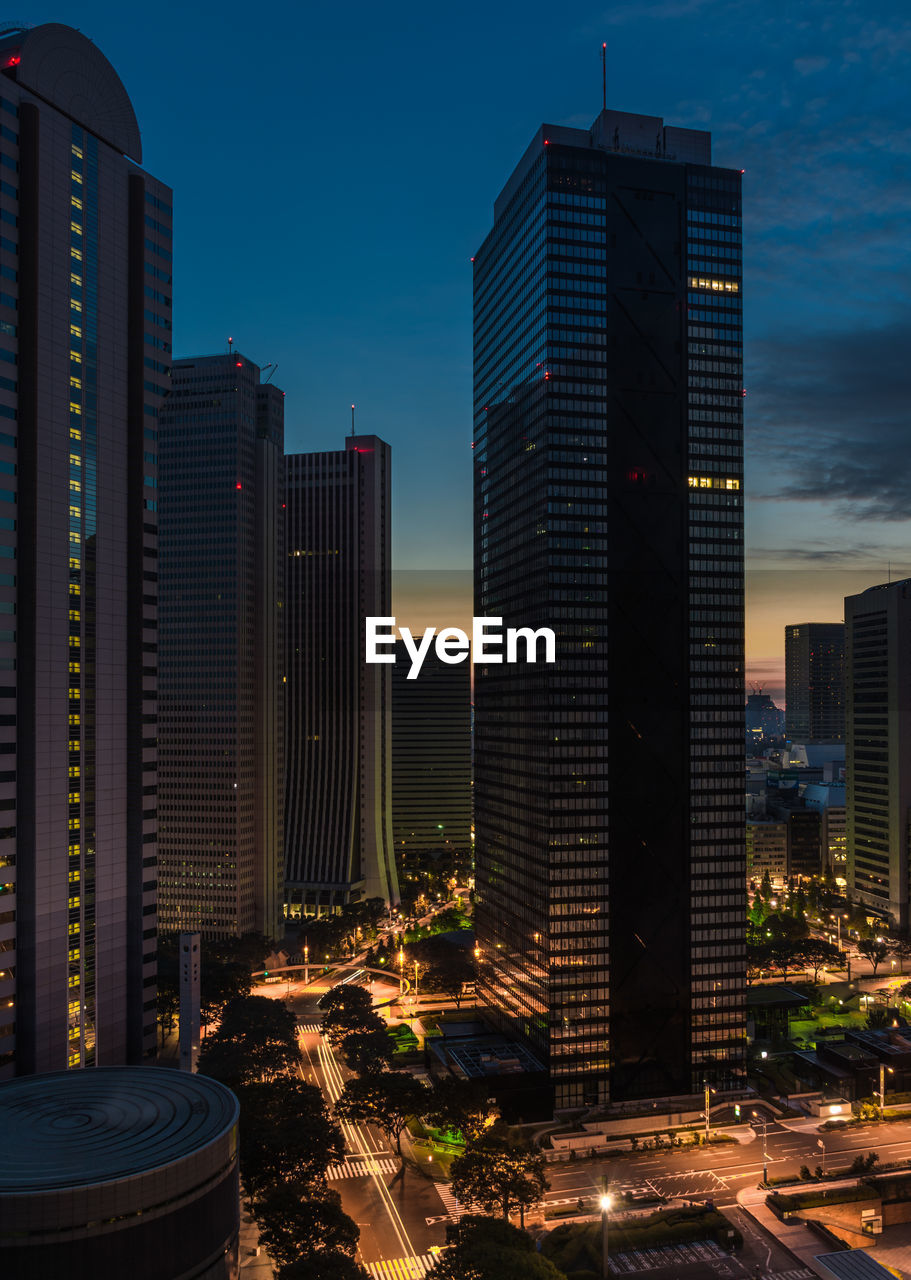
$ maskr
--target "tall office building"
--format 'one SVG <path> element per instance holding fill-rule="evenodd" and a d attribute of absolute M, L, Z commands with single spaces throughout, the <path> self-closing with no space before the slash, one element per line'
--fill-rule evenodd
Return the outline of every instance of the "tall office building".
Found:
<path fill-rule="evenodd" d="M 392 825 L 399 876 L 429 860 L 444 858 L 449 865 L 469 867 L 471 855 L 471 668 L 467 661 L 456 664 L 442 662 L 432 650 L 426 656 L 418 678 L 408 679 L 410 661 L 400 640 L 395 645 L 396 662 L 392 669 Z"/>
<path fill-rule="evenodd" d="M 841 741 L 845 736 L 845 623 L 808 623 L 785 626 L 786 736 L 794 742 Z"/>
<path fill-rule="evenodd" d="M 911 837 L 911 661 L 911 578 L 879 586 L 845 599 L 847 690 L 846 808 L 847 877 L 848 890 L 878 915 L 891 916 L 900 929 L 909 928 L 909 841 Z"/>
<path fill-rule="evenodd" d="M 283 603 L 284 597 L 283 394 L 274 384 L 261 382 L 259 367 L 234 350 L 226 354 L 174 361 L 171 392 L 160 415 L 160 674 L 159 787 L 160 915 L 162 928 L 225 937 L 256 930 L 270 937 L 281 933 L 284 768 Z"/>
<path fill-rule="evenodd" d="M 394 903 L 398 897 L 391 822 L 391 720 L 390 665 L 365 662 L 365 617 L 391 614 L 390 514 L 391 448 L 376 436 L 350 436 L 344 450 L 286 456 L 287 607 L 286 612 L 287 681 L 286 910 L 292 916 L 323 914 L 347 903 L 377 896 Z"/>
<path fill-rule="evenodd" d="M 498 1021 L 522 1032 L 548 1063 L 558 1107 L 687 1094 L 710 1082 L 742 1078 L 745 1044 L 741 223 L 741 172 L 711 166 L 709 134 L 667 126 L 659 119 L 604 110 L 589 130 L 541 127 L 495 204 L 495 224 L 475 258 L 475 611 L 514 626 L 550 626 L 556 630 L 556 665 L 478 665 L 475 669 L 475 789 L 477 929 L 488 967 L 482 997 Z"/>
<path fill-rule="evenodd" d="M 0 528 L 3 687 L 0 864 L 0 1076 L 134 1062 L 155 1049 L 156 917 L 156 427 L 170 359 L 171 269 L 171 192 L 140 169 L 141 139 L 131 103 L 115 71 L 90 40 L 68 27 L 52 24 L 0 33 Z"/>

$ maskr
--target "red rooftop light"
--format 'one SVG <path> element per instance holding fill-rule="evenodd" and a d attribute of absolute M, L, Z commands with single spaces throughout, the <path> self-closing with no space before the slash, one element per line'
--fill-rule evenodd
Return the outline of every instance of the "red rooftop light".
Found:
<path fill-rule="evenodd" d="M 7 60 L 4 67 L 11 67 L 19 65 L 21 61 L 21 58 L 19 54 L 12 54 Z"/>
<path fill-rule="evenodd" d="M 243 367 L 243 363 L 241 360 L 237 360 L 239 361 L 236 361 L 236 367 L 240 368 Z"/>
<path fill-rule="evenodd" d="M 242 489 L 242 485 L 241 481 L 236 483 L 236 487 L 237 491 Z"/>

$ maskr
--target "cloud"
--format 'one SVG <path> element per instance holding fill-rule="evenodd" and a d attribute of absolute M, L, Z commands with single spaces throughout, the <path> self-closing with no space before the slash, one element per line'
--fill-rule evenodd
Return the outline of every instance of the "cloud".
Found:
<path fill-rule="evenodd" d="M 784 333 L 753 343 L 751 382 L 759 388 L 748 409 L 748 447 L 761 498 L 832 503 L 845 518 L 887 522 L 911 520 L 911 361 L 911 319 L 876 330 L 800 335 Z"/>
<path fill-rule="evenodd" d="M 817 73 L 829 67 L 830 63 L 830 59 L 824 55 L 802 57 L 794 59 L 792 64 L 795 71 L 802 76 L 806 76 Z"/>

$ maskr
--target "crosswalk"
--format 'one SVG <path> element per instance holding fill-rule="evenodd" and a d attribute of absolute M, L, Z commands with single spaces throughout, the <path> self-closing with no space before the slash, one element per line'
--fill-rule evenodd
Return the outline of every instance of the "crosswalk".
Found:
<path fill-rule="evenodd" d="M 788 1270 L 784 1272 L 776 1272 L 771 1280 L 814 1280 L 815 1273 L 807 1268 L 797 1268 Z"/>
<path fill-rule="evenodd" d="M 368 1160 L 348 1160 L 341 1164 L 332 1164 L 327 1171 L 327 1179 L 331 1181 L 367 1176 L 375 1172 L 387 1174 L 397 1172 L 400 1166 L 398 1161 L 393 1158 L 375 1158 Z"/>
<path fill-rule="evenodd" d="M 434 1259 L 429 1253 L 424 1255 L 400 1258 L 391 1260 L 385 1260 L 364 1264 L 369 1274 L 377 1280 L 421 1280 L 433 1265 Z"/>
<path fill-rule="evenodd" d="M 454 1221 L 459 1221 L 462 1215 L 466 1212 L 450 1189 L 449 1185 L 437 1181 L 433 1184 L 437 1191 L 450 1218 Z"/>
<path fill-rule="evenodd" d="M 299 1023 L 300 1032 L 313 1034 L 321 1032 L 322 1026 L 320 1023 L 313 1023 L 309 1024 Z"/>
<path fill-rule="evenodd" d="M 611 1255 L 609 1264 L 610 1274 L 615 1275 L 628 1275 L 662 1268 L 679 1267 L 701 1262 L 710 1264 L 718 1259 L 723 1259 L 727 1256 L 713 1241 L 698 1241 L 685 1244 L 664 1246 Z"/>

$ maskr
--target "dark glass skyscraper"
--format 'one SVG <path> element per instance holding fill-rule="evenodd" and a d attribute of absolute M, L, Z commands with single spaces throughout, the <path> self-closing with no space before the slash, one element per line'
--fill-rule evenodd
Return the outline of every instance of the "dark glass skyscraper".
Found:
<path fill-rule="evenodd" d="M 542 126 L 495 204 L 495 225 L 475 257 L 475 611 L 514 626 L 552 626 L 558 638 L 555 666 L 478 665 L 475 670 L 475 798 L 478 938 L 488 966 L 483 998 L 498 1020 L 524 1034 L 548 1062 L 558 1107 L 692 1093 L 705 1079 L 724 1082 L 741 1077 L 745 1058 L 743 597 L 741 237 L 741 174 L 711 166 L 709 134 L 665 126 L 661 119 L 603 110 L 589 131 Z"/>
<path fill-rule="evenodd" d="M 377 896 L 395 902 L 398 894 L 392 836 L 390 666 L 365 662 L 365 617 L 391 614 L 391 449 L 376 436 L 349 436 L 344 450 L 287 456 L 286 502 L 287 582 L 286 630 L 288 697 L 285 828 L 287 912 L 292 916 L 321 914 L 347 903 Z"/>
<path fill-rule="evenodd" d="M 805 623 L 785 626 L 786 730 L 787 737 L 797 743 L 820 741 L 842 741 L 845 737 L 845 623 Z"/>
<path fill-rule="evenodd" d="M 49 24 L 0 34 L 0 553 L 0 664 L 4 672 L 0 778 L 0 1075 L 136 1062 L 155 1049 L 156 959 L 157 413 L 167 387 L 171 347 L 171 192 L 139 168 L 143 147 L 130 99 L 112 66 L 89 40 L 68 26 Z"/>
<path fill-rule="evenodd" d="M 160 420 L 161 554 L 159 792 L 162 927 L 222 938 L 254 930 L 274 937 L 281 931 L 284 764 L 283 604 L 284 598 L 284 398 L 275 384 L 261 382 L 259 367 L 234 350 L 225 354 L 174 361 L 170 394 Z"/>

